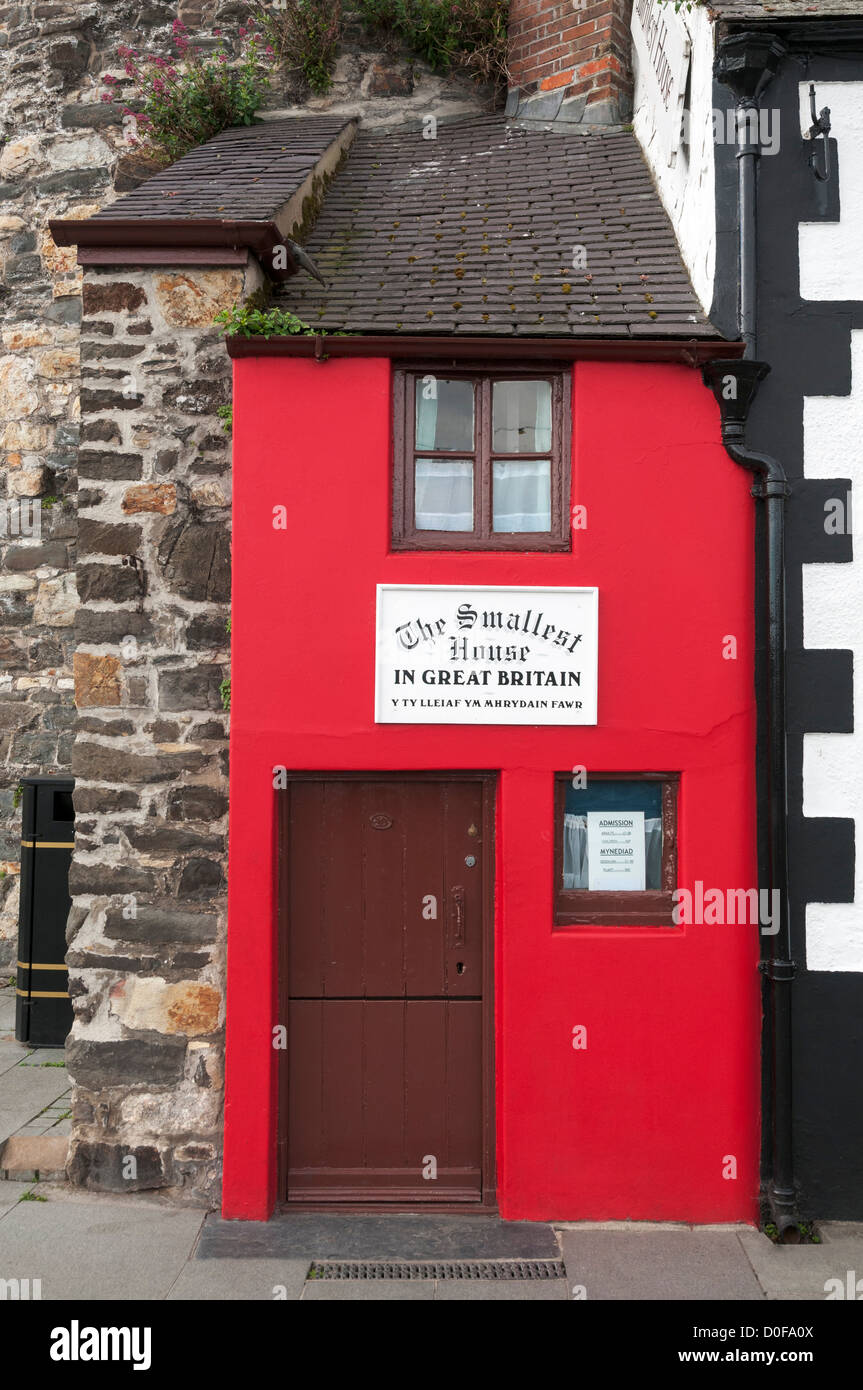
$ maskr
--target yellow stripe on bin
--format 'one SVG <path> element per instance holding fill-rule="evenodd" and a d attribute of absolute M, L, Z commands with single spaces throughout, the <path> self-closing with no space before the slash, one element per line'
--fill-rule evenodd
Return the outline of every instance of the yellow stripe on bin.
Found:
<path fill-rule="evenodd" d="M 33 998 L 69 998 L 68 991 L 45 991 L 23 990 L 19 988 L 15 990 L 19 996 Z"/>
<path fill-rule="evenodd" d="M 55 964 L 29 963 L 25 963 L 18 960 L 17 963 L 18 968 L 26 970 L 67 970 L 66 963 Z"/>
<path fill-rule="evenodd" d="M 75 847 L 74 842 L 42 842 L 26 840 L 20 842 L 22 847 L 26 847 L 39 849 L 44 848 L 62 848 L 66 849 Z"/>

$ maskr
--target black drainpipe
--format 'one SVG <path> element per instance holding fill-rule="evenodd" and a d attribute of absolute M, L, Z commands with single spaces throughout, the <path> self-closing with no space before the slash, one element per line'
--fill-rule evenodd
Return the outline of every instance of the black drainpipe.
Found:
<path fill-rule="evenodd" d="M 768 364 L 755 360 L 757 344 L 757 171 L 760 152 L 758 100 L 778 68 L 785 51 L 783 45 L 770 34 L 742 33 L 721 40 L 715 64 L 715 76 L 734 91 L 737 105 L 739 330 L 747 349 L 743 360 L 712 361 L 702 373 L 713 392 L 720 407 L 722 440 L 734 462 L 756 474 L 753 495 L 764 502 L 766 515 L 767 647 L 766 715 L 767 719 L 766 774 L 769 890 L 778 893 L 779 916 L 765 935 L 769 951 L 759 965 L 769 983 L 771 1048 L 770 1091 L 767 1100 L 771 1138 L 771 1169 L 766 1198 L 781 1241 L 794 1244 L 801 1237 L 793 1163 L 792 1038 L 792 981 L 796 970 L 791 954 L 787 851 L 787 780 L 785 677 L 785 591 L 784 558 L 785 500 L 790 491 L 782 464 L 771 456 L 746 449 L 745 436 L 749 412 L 761 381 L 771 371 Z"/>

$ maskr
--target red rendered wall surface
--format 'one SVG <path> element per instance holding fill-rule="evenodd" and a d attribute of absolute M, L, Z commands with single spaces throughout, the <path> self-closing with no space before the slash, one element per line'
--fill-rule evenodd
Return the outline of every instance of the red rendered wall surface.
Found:
<path fill-rule="evenodd" d="M 385 359 L 249 358 L 235 362 L 228 1020 L 223 1213 L 228 1217 L 266 1219 L 275 1201 L 276 1067 L 271 1031 L 277 1019 L 273 770 L 497 769 L 499 773 L 495 931 L 497 1168 L 500 1212 L 506 1218 L 750 1221 L 757 1220 L 760 1008 L 757 926 L 552 930 L 553 774 L 582 764 L 590 771 L 679 771 L 679 885 L 755 887 L 753 616 L 753 512 L 749 479 L 720 446 L 717 406 L 694 370 L 668 365 L 576 363 L 573 378 L 573 502 L 587 506 L 588 529 L 575 532 L 573 554 L 390 553 L 390 365 Z M 382 582 L 599 586 L 599 724 L 595 727 L 405 726 L 374 724 L 375 585 Z M 587 1027 L 587 1049 L 572 1049 L 573 1026 Z M 273 507 L 287 507 L 288 529 L 273 529 Z M 724 659 L 729 635 L 737 639 L 737 660 Z"/>

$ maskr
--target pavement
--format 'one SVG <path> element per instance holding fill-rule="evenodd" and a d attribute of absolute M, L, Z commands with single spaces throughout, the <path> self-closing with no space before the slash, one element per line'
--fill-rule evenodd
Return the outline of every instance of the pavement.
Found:
<path fill-rule="evenodd" d="M 295 1301 L 611 1300 L 823 1301 L 863 1273 L 863 1224 L 825 1223 L 818 1228 L 822 1243 L 779 1247 L 753 1228 L 586 1224 L 561 1226 L 501 1220 L 497 1217 L 281 1215 L 266 1223 L 224 1222 L 216 1215 L 174 1206 L 151 1194 L 97 1196 L 51 1181 L 28 1184 L 0 1182 L 0 1280 L 38 1280 L 42 1300 Z M 431 1277 L 392 1277 L 409 1269 Z"/>
<path fill-rule="evenodd" d="M 0 1298 L 25 1291 L 49 1301 L 275 1301 L 581 1301 L 819 1301 L 863 1293 L 863 1223 L 821 1223 L 818 1244 L 778 1246 L 752 1227 L 692 1227 L 680 1225 L 507 1222 L 492 1216 L 280 1214 L 267 1223 L 225 1222 L 215 1214 L 173 1205 L 157 1194 L 97 1195 L 73 1188 L 26 1156 L 65 1150 L 71 1094 L 60 1049 L 32 1049 L 14 1041 L 14 988 L 0 987 Z"/>
<path fill-rule="evenodd" d="M 34 1179 L 41 1174 L 37 1159 L 28 1168 L 21 1165 L 21 1154 L 64 1153 L 64 1142 L 71 1130 L 71 1091 L 62 1048 L 32 1048 L 15 1040 L 15 987 L 5 983 L 0 989 L 0 1178 L 5 1177 L 14 1163 L 17 1178 Z M 46 1146 L 40 1142 L 47 1137 L 60 1142 Z M 64 1165 L 53 1161 L 50 1170 L 55 1171 Z"/>

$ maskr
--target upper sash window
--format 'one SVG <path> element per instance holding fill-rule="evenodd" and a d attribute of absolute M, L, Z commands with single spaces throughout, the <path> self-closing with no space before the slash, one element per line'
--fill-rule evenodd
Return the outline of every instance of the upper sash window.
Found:
<path fill-rule="evenodd" d="M 480 549 L 569 550 L 570 402 L 568 373 L 523 371 L 480 373 L 456 371 L 397 371 L 395 378 L 395 457 L 393 545 L 403 549 Z"/>

